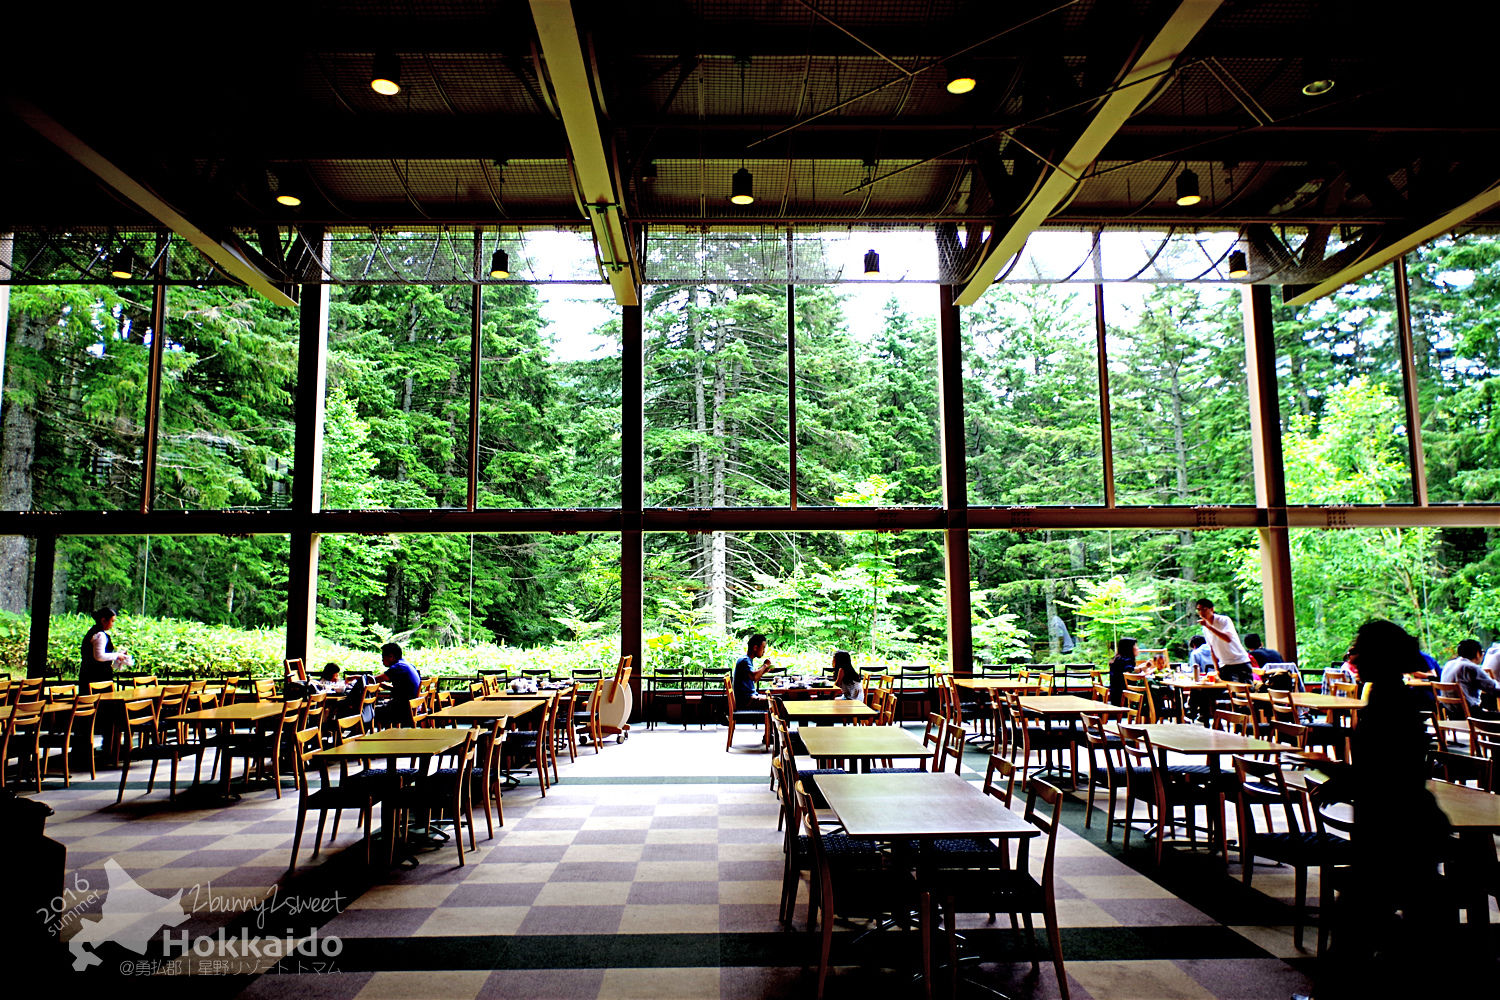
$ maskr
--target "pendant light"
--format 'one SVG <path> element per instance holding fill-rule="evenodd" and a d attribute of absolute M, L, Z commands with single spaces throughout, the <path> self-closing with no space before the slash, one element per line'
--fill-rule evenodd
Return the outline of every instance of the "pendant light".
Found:
<path fill-rule="evenodd" d="M 111 277 L 121 280 L 127 280 L 134 277 L 137 265 L 133 251 L 127 246 L 111 256 L 109 273 Z"/>
<path fill-rule="evenodd" d="M 1326 95 L 1334 89 L 1336 81 L 1333 77 L 1326 57 L 1318 56 L 1310 56 L 1304 62 L 1303 82 L 1301 86 L 1301 94 L 1310 97 L 1318 97 Z"/>
<path fill-rule="evenodd" d="M 1181 207 L 1189 207 L 1200 203 L 1202 199 L 1200 193 L 1198 175 L 1190 169 L 1184 169 L 1178 176 L 1176 182 L 1176 204 Z"/>
<path fill-rule="evenodd" d="M 1242 250 L 1237 249 L 1230 252 L 1228 259 L 1228 273 L 1229 277 L 1238 279 L 1248 277 L 1248 265 L 1246 253 Z"/>
<path fill-rule="evenodd" d="M 729 199 L 732 204 L 743 206 L 752 204 L 754 200 L 753 189 L 753 178 L 751 172 L 743 166 L 732 176 L 732 183 L 731 194 Z"/>
<path fill-rule="evenodd" d="M 973 74 L 970 66 L 963 61 L 955 60 L 945 64 L 946 74 L 946 83 L 945 88 L 948 93 L 956 95 L 966 94 L 974 90 L 977 85 L 977 80 Z"/>
<path fill-rule="evenodd" d="M 880 258 L 879 253 L 875 250 L 871 249 L 864 256 L 864 273 L 866 277 L 877 276 L 880 274 Z"/>
<path fill-rule="evenodd" d="M 493 252 L 489 273 L 491 278 L 498 280 L 508 278 L 510 274 L 508 266 L 508 253 L 503 249 L 497 249 Z"/>
<path fill-rule="evenodd" d="M 370 86 L 375 92 L 384 96 L 393 96 L 402 91 L 400 57 L 391 52 L 379 52 L 374 56 Z"/>

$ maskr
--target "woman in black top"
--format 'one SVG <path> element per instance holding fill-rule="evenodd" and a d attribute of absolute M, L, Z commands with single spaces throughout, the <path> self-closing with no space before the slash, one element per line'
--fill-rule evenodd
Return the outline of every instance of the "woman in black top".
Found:
<path fill-rule="evenodd" d="M 81 657 L 78 677 L 81 693 L 87 693 L 89 683 L 112 681 L 114 665 L 126 666 L 133 662 L 124 650 L 116 650 L 108 633 L 115 623 L 116 614 L 113 608 L 103 607 L 94 612 L 95 625 L 87 632 L 81 643 Z"/>
<path fill-rule="evenodd" d="M 1137 639 L 1133 638 L 1120 638 L 1116 644 L 1116 654 L 1109 662 L 1109 700 L 1111 704 L 1117 705 L 1121 704 L 1125 675 L 1136 670 Z"/>

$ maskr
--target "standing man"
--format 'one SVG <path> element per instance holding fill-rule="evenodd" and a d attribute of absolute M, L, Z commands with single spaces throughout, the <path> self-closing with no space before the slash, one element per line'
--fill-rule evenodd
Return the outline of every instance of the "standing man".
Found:
<path fill-rule="evenodd" d="M 1241 643 L 1235 626 L 1227 616 L 1215 614 L 1213 602 L 1207 598 L 1200 598 L 1196 603 L 1196 609 L 1204 631 L 1203 636 L 1211 651 L 1220 680 L 1228 682 L 1249 683 L 1253 680 L 1251 657 Z"/>
<path fill-rule="evenodd" d="M 410 701 L 417 697 L 420 686 L 420 676 L 413 666 L 404 661 L 402 648 L 396 643 L 385 643 L 380 650 L 385 671 L 374 679 L 388 686 L 392 699 L 377 712 L 377 717 L 391 724 L 410 727 L 414 725 Z"/>
<path fill-rule="evenodd" d="M 763 634 L 757 633 L 750 636 L 747 643 L 747 654 L 739 659 L 735 665 L 733 683 L 736 706 L 747 706 L 759 700 L 765 700 L 756 692 L 756 684 L 763 675 L 772 668 L 772 661 L 764 657 L 768 638 Z M 755 667 L 754 660 L 764 658 L 760 668 Z"/>

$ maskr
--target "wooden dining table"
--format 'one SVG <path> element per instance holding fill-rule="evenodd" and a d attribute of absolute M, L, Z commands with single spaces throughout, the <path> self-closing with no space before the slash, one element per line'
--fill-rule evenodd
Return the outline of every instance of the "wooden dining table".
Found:
<path fill-rule="evenodd" d="M 282 702 L 264 702 L 254 701 L 186 712 L 171 716 L 162 721 L 182 723 L 199 728 L 213 726 L 217 728 L 217 765 L 221 772 L 220 785 L 222 793 L 227 797 L 229 793 L 231 774 L 231 760 L 226 750 L 233 727 L 237 723 L 253 723 L 279 715 L 284 707 Z"/>
<path fill-rule="evenodd" d="M 524 698 L 481 698 L 457 704 L 448 705 L 431 714 L 430 718 L 436 721 L 471 722 L 489 722 L 499 719 L 508 719 L 521 716 L 541 708 L 547 704 L 546 699 Z"/>
<path fill-rule="evenodd" d="M 900 726 L 883 726 L 819 726 L 798 730 L 809 755 L 818 760 L 837 760 L 853 762 L 859 771 L 868 771 L 873 760 L 927 758 L 932 750 L 918 738 Z"/>
<path fill-rule="evenodd" d="M 1040 688 L 1042 682 L 1035 680 L 1024 680 L 1013 678 L 974 677 L 954 677 L 955 686 L 976 691 L 999 690 L 1034 691 Z"/>
<path fill-rule="evenodd" d="M 877 716 L 877 711 L 861 701 L 837 699 L 831 700 L 781 700 L 789 720 L 796 721 L 805 721 L 817 723 L 834 722 L 847 722 Z"/>

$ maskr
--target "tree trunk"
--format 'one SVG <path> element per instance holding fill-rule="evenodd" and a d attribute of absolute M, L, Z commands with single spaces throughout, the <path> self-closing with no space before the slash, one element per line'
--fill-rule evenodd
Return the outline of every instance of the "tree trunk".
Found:
<path fill-rule="evenodd" d="M 32 471 L 35 454 L 37 416 L 34 410 L 5 398 L 4 415 L 0 420 L 0 510 L 29 511 L 33 503 L 33 486 Z M 28 581 L 30 560 L 28 539 L 21 536 L 0 536 L 0 609 L 21 613 L 26 612 L 29 599 Z M 43 347 L 44 328 L 39 322 L 23 314 L 15 317 L 13 346 L 39 350 Z"/>

